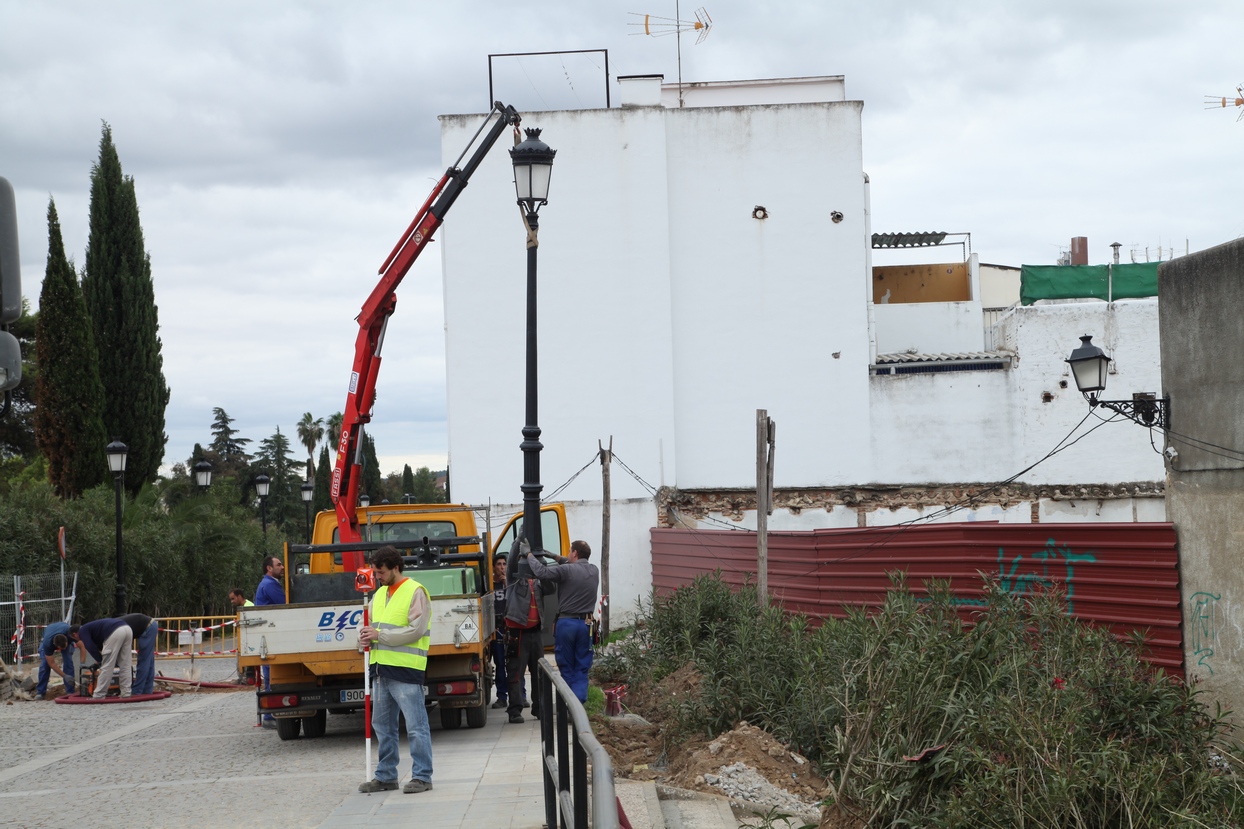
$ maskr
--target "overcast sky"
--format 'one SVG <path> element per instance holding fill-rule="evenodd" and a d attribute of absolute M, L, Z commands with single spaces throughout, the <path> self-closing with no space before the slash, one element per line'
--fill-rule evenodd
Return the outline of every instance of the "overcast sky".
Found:
<path fill-rule="evenodd" d="M 110 123 L 125 173 L 134 177 L 153 274 L 169 387 L 167 465 L 187 458 L 195 442 L 208 442 L 212 407 L 222 406 L 255 443 L 279 427 L 291 436 L 303 411 L 324 417 L 343 408 L 357 327 L 353 321 L 384 258 L 442 172 L 437 115 L 487 110 L 489 53 L 607 49 L 609 74 L 678 73 L 674 39 L 635 36 L 636 11 L 673 18 L 673 2 L 313 2 L 41 3 L 0 0 L 0 171 L 17 189 L 24 292 L 36 306 L 46 261 L 48 197 L 56 200 L 68 253 L 80 268 L 86 247 L 90 167 L 97 158 L 101 121 Z M 683 38 L 681 75 L 688 81 L 845 74 L 848 98 L 863 100 L 864 167 L 870 176 L 874 231 L 967 231 L 982 262 L 1050 264 L 1075 234 L 1089 237 L 1091 262 L 1105 262 L 1117 240 L 1124 256 L 1209 247 L 1244 235 L 1244 129 L 1235 109 L 1204 111 L 1205 95 L 1232 95 L 1244 76 L 1244 3 L 1068 0 L 1029 4 L 957 0 L 771 3 L 718 0 L 707 7 L 715 25 L 703 43 Z M 373 433 L 385 472 L 446 462 L 444 350 L 439 253 L 434 244 L 406 278 L 386 341 Z M 602 106 L 606 84 L 603 54 L 494 60 L 495 95 L 523 111 Z M 683 2 L 680 16 L 693 20 L 695 5 Z"/>

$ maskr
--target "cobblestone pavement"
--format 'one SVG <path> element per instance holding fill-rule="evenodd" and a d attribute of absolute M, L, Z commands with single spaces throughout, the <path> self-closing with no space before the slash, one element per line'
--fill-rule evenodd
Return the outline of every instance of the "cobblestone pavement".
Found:
<path fill-rule="evenodd" d="M 31 829 L 66 829 L 89 825 L 161 829 L 165 827 L 318 827 L 335 813 L 363 778 L 362 713 L 329 717 L 326 736 L 282 743 L 273 731 L 256 727 L 254 695 L 248 691 L 181 692 L 161 701 L 108 705 L 60 705 L 49 702 L 17 702 L 0 708 L 0 827 Z M 199 660 L 204 680 L 232 677 L 233 661 Z M 433 747 L 449 738 L 455 744 L 466 734 L 440 731 L 433 717 Z M 180 676 L 185 663 L 157 664 L 169 676 Z M 409 757 L 404 755 L 404 769 L 409 773 Z"/>

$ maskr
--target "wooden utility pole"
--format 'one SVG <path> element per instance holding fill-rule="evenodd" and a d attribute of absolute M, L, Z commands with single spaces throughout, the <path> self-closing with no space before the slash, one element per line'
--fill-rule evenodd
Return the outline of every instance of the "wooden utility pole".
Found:
<path fill-rule="evenodd" d="M 758 597 L 761 608 L 767 606 L 769 593 L 768 588 L 768 551 L 767 546 L 768 516 L 772 513 L 773 490 L 773 459 L 775 440 L 775 422 L 767 416 L 767 410 L 758 409 L 756 413 L 757 441 L 756 477 L 757 483 L 757 542 L 758 564 Z"/>
<path fill-rule="evenodd" d="M 602 467 L 603 487 L 603 503 L 600 568 L 601 574 L 601 598 L 600 639 L 602 643 L 606 641 L 610 631 L 609 616 L 609 593 L 610 587 L 609 566 L 611 508 L 611 491 L 610 468 L 612 456 L 612 436 L 610 436 L 608 449 L 604 448 L 598 439 L 598 449 Z"/>

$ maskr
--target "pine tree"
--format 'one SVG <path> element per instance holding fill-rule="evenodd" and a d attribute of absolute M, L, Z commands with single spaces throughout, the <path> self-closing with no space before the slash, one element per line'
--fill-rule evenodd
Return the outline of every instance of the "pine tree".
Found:
<path fill-rule="evenodd" d="M 270 477 L 270 489 L 266 507 L 269 524 L 276 523 L 284 530 L 289 528 L 298 529 L 303 519 L 303 511 L 300 494 L 294 494 L 301 485 L 301 462 L 290 455 L 291 445 L 289 439 L 283 434 L 278 426 L 274 434 L 260 443 L 255 465 Z"/>
<path fill-rule="evenodd" d="M 104 448 L 108 442 L 101 415 L 104 393 L 98 370 L 98 359 L 86 306 L 73 266 L 66 257 L 54 200 L 50 200 L 47 212 L 49 247 L 46 270 L 40 297 L 40 312 L 36 328 L 36 346 L 39 371 L 36 393 L 39 404 L 35 411 L 35 438 L 47 462 L 49 479 L 56 493 L 64 498 L 73 498 L 106 480 L 107 470 Z"/>
<path fill-rule="evenodd" d="M 215 466 L 214 473 L 224 475 L 235 475 L 245 469 L 250 459 L 244 447 L 252 441 L 248 438 L 238 437 L 239 430 L 232 428 L 233 419 L 221 407 L 213 407 L 213 421 L 211 427 L 212 440 L 208 448 L 210 452 L 209 458 Z"/>
<path fill-rule="evenodd" d="M 108 123 L 103 124 L 99 159 L 91 174 L 90 230 L 82 285 L 98 351 L 99 376 L 104 388 L 103 422 L 108 435 L 118 437 L 129 446 L 126 479 L 128 489 L 135 493 L 146 483 L 154 479 L 162 462 L 167 436 L 164 431 L 169 392 L 162 370 L 161 344 L 149 256 L 145 251 L 133 177 L 124 176 Z"/>

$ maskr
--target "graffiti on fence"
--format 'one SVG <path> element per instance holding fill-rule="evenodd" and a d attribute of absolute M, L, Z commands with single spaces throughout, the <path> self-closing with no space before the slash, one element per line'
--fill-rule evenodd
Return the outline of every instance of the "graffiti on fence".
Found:
<path fill-rule="evenodd" d="M 1076 553 L 1067 545 L 1060 545 L 1051 537 L 1041 549 L 1026 555 L 1022 553 L 1009 556 L 1003 547 L 998 548 L 997 564 L 998 568 L 997 575 L 1001 588 L 1010 595 L 1017 598 L 1061 584 L 1065 590 L 1068 616 L 1074 614 L 1075 566 L 1081 563 L 1093 563 L 1097 559 L 1093 552 Z M 985 607 L 985 599 L 957 598 L 954 602 L 959 605 Z"/>
<path fill-rule="evenodd" d="M 1203 592 L 1199 592 L 1192 595 L 1189 600 L 1192 656 L 1197 659 L 1197 665 L 1206 669 L 1212 676 L 1214 672 L 1208 661 L 1214 654 L 1214 646 L 1216 642 L 1216 604 L 1220 599 L 1220 595 Z"/>

